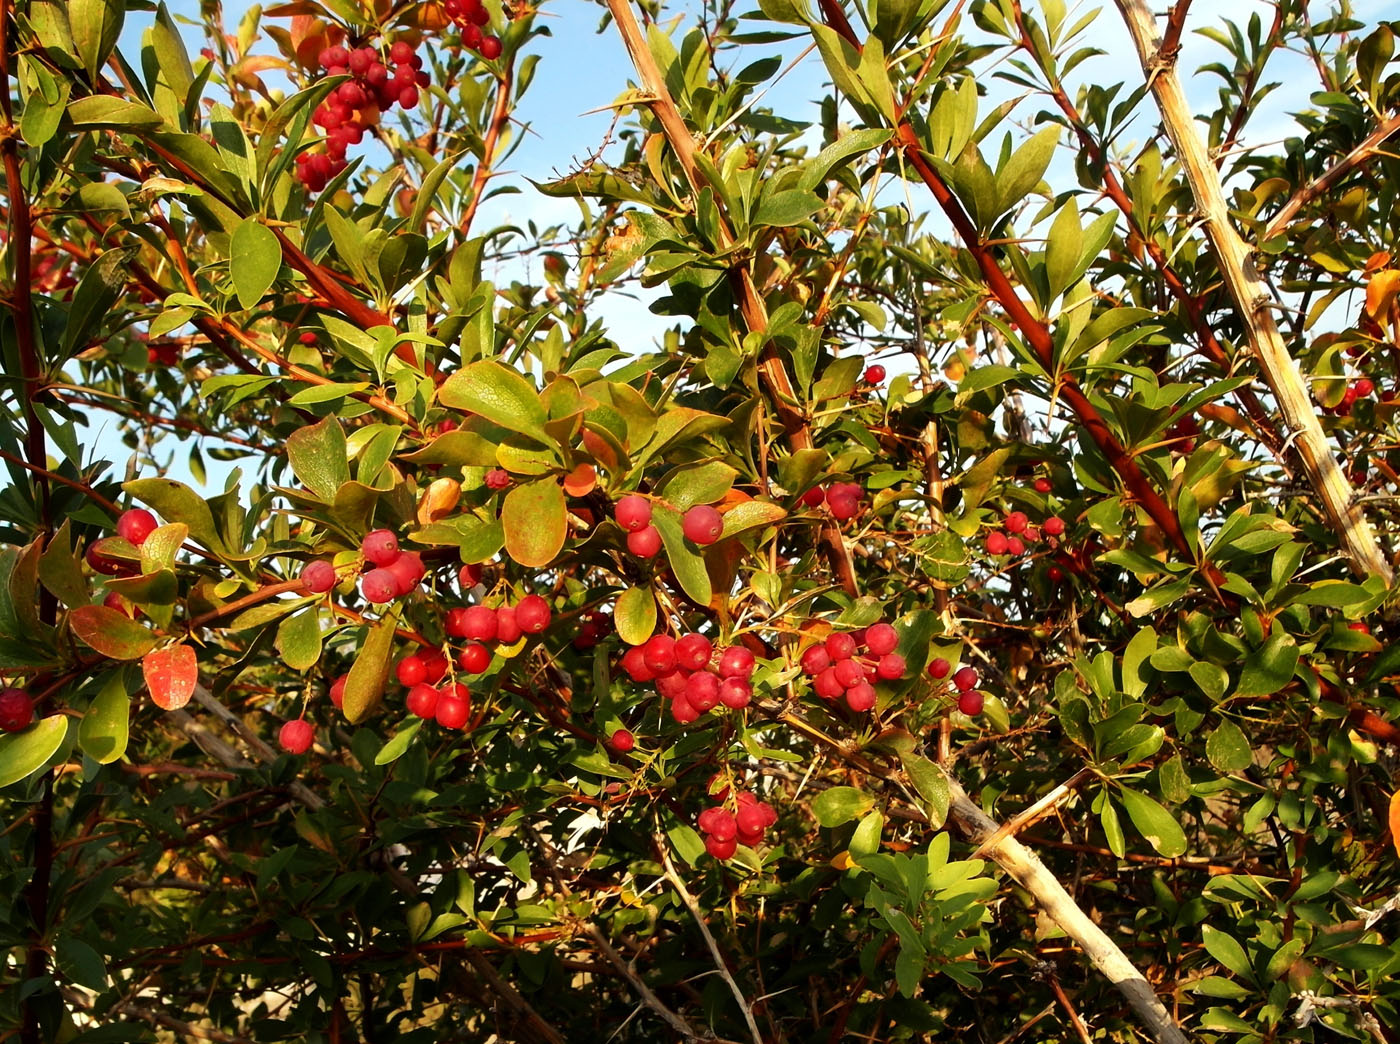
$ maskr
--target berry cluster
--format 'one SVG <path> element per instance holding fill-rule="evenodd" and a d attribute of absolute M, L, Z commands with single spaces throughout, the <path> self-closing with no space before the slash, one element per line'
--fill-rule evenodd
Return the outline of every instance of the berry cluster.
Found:
<path fill-rule="evenodd" d="M 486 60 L 495 60 L 502 52 L 502 44 L 499 38 L 482 33 L 483 28 L 489 24 L 490 15 L 480 0 L 444 0 L 443 9 L 447 16 L 460 27 L 463 45 L 476 51 Z"/>
<path fill-rule="evenodd" d="M 1056 515 L 1046 519 L 1041 528 L 1031 526 L 1025 512 L 1012 511 L 1004 516 L 1001 530 L 992 532 L 986 537 L 985 546 L 988 553 L 994 556 L 1010 555 L 1018 558 L 1026 552 L 1027 545 L 1037 543 L 1043 532 L 1045 536 L 1057 538 L 1065 532 L 1065 522 Z M 1037 489 L 1041 483 L 1047 480 L 1038 480 Z"/>
<path fill-rule="evenodd" d="M 722 861 L 730 859 L 735 853 L 738 843 L 753 848 L 762 842 L 764 832 L 776 823 L 777 815 L 774 809 L 751 792 L 741 791 L 736 795 L 735 810 L 731 812 L 723 803 L 706 809 L 699 814 L 696 824 L 704 835 L 707 853 Z M 728 792 L 728 788 L 718 798 L 722 803 Z"/>
<path fill-rule="evenodd" d="M 389 56 L 393 69 L 384 63 L 378 50 L 370 45 L 349 49 L 342 46 L 326 47 L 317 58 L 327 76 L 351 76 L 349 80 L 336 87 L 314 112 L 312 122 L 327 132 L 324 152 L 302 152 L 296 157 L 298 178 L 312 193 L 324 189 L 329 180 L 345 168 L 347 148 L 362 141 L 367 127 L 377 124 L 381 113 L 397 104 L 408 110 L 419 105 L 420 90 L 430 82 L 421 58 L 407 41 L 399 40 L 391 46 Z"/>
<path fill-rule="evenodd" d="M 661 549 L 663 543 L 660 533 L 652 523 L 652 503 L 646 498 L 636 493 L 621 498 L 614 507 L 614 517 L 619 526 L 627 532 L 627 546 L 630 553 L 640 558 L 653 558 Z M 687 510 L 682 518 L 682 529 L 685 537 L 697 546 L 708 546 L 718 541 L 723 534 L 723 515 L 712 505 L 696 505 Z"/>
<path fill-rule="evenodd" d="M 12 733 L 21 731 L 28 727 L 34 718 L 34 701 L 25 690 L 11 687 L 0 690 L 0 732 Z"/>
<path fill-rule="evenodd" d="M 1334 407 L 1324 407 L 1324 412 L 1337 416 L 1349 416 L 1357 400 L 1371 397 L 1375 390 L 1374 382 L 1370 378 L 1362 377 L 1349 383 L 1341 401 Z"/>
<path fill-rule="evenodd" d="M 362 539 L 361 550 L 365 561 L 375 567 L 363 573 L 360 578 L 360 593 L 371 603 L 382 604 L 411 593 L 421 582 L 426 572 L 422 558 L 415 552 L 407 552 L 400 550 L 396 535 L 387 528 L 370 532 Z M 305 570 L 302 579 L 306 582 Z M 307 568 L 317 564 L 312 562 Z"/>
<path fill-rule="evenodd" d="M 813 691 L 824 700 L 835 701 L 844 696 L 847 706 L 854 712 L 870 711 L 876 703 L 874 680 L 894 681 L 904 676 L 907 666 L 904 657 L 897 653 L 898 634 L 890 624 L 881 622 L 857 632 L 837 632 L 828 636 L 825 641 L 808 647 L 800 658 L 802 671 L 813 680 Z"/>
<path fill-rule="evenodd" d="M 979 679 L 976 669 L 970 666 L 962 666 L 952 676 L 953 684 L 958 693 L 958 708 L 970 717 L 981 713 L 984 705 L 984 694 L 976 689 Z M 931 661 L 926 669 L 929 676 L 937 682 L 947 678 L 953 667 L 947 659 L 939 657 Z"/>
<path fill-rule="evenodd" d="M 856 516 L 860 512 L 863 489 L 858 483 L 838 483 L 825 487 L 817 486 L 806 491 L 801 498 L 801 503 L 808 507 L 818 507 L 825 503 L 832 515 L 837 521 L 844 522 Z"/>
<path fill-rule="evenodd" d="M 664 634 L 654 635 L 643 644 L 630 648 L 622 657 L 621 666 L 632 680 L 639 683 L 653 682 L 657 692 L 670 702 L 672 718 L 680 724 L 689 724 L 720 704 L 732 709 L 742 709 L 750 703 L 752 696 L 751 677 L 755 667 L 755 657 L 748 649 L 736 645 L 717 651 L 708 637 L 690 632 L 676 639 Z"/>

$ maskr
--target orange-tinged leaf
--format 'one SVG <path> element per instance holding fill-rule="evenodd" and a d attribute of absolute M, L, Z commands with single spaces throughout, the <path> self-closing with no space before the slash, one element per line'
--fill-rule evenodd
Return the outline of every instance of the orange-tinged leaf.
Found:
<path fill-rule="evenodd" d="M 568 532 L 567 509 L 564 493 L 551 477 L 516 486 L 507 493 L 502 504 L 501 521 L 504 531 L 506 552 L 512 560 L 528 568 L 542 568 L 552 563 L 563 547 Z"/>
<path fill-rule="evenodd" d="M 433 481 L 428 487 L 421 498 L 417 512 L 417 519 L 420 525 L 427 525 L 438 520 L 452 512 L 458 505 L 461 493 L 461 484 L 452 478 L 440 478 Z"/>
<path fill-rule="evenodd" d="M 1396 848 L 1398 856 L 1400 853 L 1400 791 L 1392 796 L 1389 806 L 1388 823 L 1392 838 L 1392 842 Z"/>
<path fill-rule="evenodd" d="M 197 658 L 193 648 L 185 644 L 177 644 L 150 652 L 142 658 L 142 668 L 147 687 L 155 703 L 164 710 L 176 710 L 184 706 L 192 696 L 198 680 L 198 667 Z"/>
<path fill-rule="evenodd" d="M 1390 263 L 1391 255 L 1390 251 L 1382 250 L 1372 254 L 1367 260 L 1364 269 L 1365 274 L 1369 275 L 1377 270 L 1386 266 Z"/>
<path fill-rule="evenodd" d="M 1378 272 L 1370 278 L 1367 284 L 1365 309 L 1370 318 L 1378 320 L 1387 313 L 1400 290 L 1400 269 L 1385 269 Z"/>
<path fill-rule="evenodd" d="M 597 486 L 597 479 L 596 472 L 592 465 L 585 462 L 578 465 L 565 477 L 562 484 L 565 493 L 572 497 L 584 497 Z"/>
<path fill-rule="evenodd" d="M 613 450 L 604 439 L 589 429 L 585 428 L 581 436 L 584 448 L 609 471 L 616 471 L 619 466 L 618 458 Z"/>
<path fill-rule="evenodd" d="M 118 660 L 134 660 L 140 658 L 154 646 L 156 639 L 148 629 L 117 610 L 98 605 L 81 606 L 69 614 L 69 625 L 73 633 L 83 642 L 102 655 Z"/>

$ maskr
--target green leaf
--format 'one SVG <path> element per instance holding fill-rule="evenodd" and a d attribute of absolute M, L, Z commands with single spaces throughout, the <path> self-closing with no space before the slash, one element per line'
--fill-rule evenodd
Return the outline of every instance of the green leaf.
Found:
<path fill-rule="evenodd" d="M 682 512 L 698 504 L 712 504 L 722 499 L 731 489 L 738 472 L 729 465 L 719 461 L 709 461 L 703 463 L 687 465 L 675 469 L 663 478 L 657 487 L 657 493 L 678 510 Z"/>
<path fill-rule="evenodd" d="M 90 990 L 100 993 L 109 986 L 109 978 L 103 958 L 91 945 L 70 935 L 63 935 L 57 941 L 54 953 L 55 963 L 68 979 Z"/>
<path fill-rule="evenodd" d="M 547 446 L 557 444 L 545 429 L 548 418 L 538 392 L 524 376 L 494 360 L 483 360 L 469 364 L 455 373 L 443 384 L 438 397 L 441 404 L 450 408 L 476 413 L 504 428 L 527 436 Z"/>
<path fill-rule="evenodd" d="M 811 806 L 812 812 L 818 823 L 824 827 L 836 827 L 863 815 L 874 806 L 875 800 L 873 796 L 859 789 L 848 786 L 835 786 L 824 791 L 816 797 Z"/>
<path fill-rule="evenodd" d="M 295 431 L 286 440 L 287 454 L 294 474 L 309 490 L 324 501 L 333 501 L 339 488 L 351 479 L 345 433 L 338 419 L 332 415 L 315 424 Z"/>
<path fill-rule="evenodd" d="M 624 642 L 634 646 L 639 645 L 648 640 L 655 632 L 657 609 L 655 598 L 650 587 L 631 587 L 618 598 L 614 611 L 614 619 L 617 632 Z"/>
<path fill-rule="evenodd" d="M 901 752 L 900 756 L 904 768 L 915 788 L 927 804 L 925 810 L 929 817 L 931 826 L 936 829 L 941 827 L 946 820 L 951 798 L 947 779 L 942 770 L 929 760 L 913 753 Z"/>
<path fill-rule="evenodd" d="M 692 866 L 698 865 L 699 861 L 706 853 L 704 842 L 693 828 L 685 824 L 680 824 L 668 830 L 667 836 L 674 851 L 683 859 Z"/>
<path fill-rule="evenodd" d="M 787 516 L 787 512 L 780 505 L 761 500 L 742 501 L 724 513 L 722 539 L 728 538 L 738 533 L 751 529 L 772 524 Z"/>
<path fill-rule="evenodd" d="M 927 956 L 922 949 L 901 944 L 895 963 L 896 982 L 900 993 L 907 998 L 915 998 L 925 972 Z"/>
<path fill-rule="evenodd" d="M 96 95 L 74 100 L 67 108 L 68 119 L 77 129 L 86 130 L 105 128 L 121 130 L 129 130 L 161 126 L 164 122 L 163 117 L 147 106 L 106 95 Z"/>
<path fill-rule="evenodd" d="M 1188 577 L 1179 580 L 1166 582 L 1150 589 L 1142 595 L 1128 602 L 1124 608 L 1134 617 L 1141 617 L 1166 607 L 1189 593 L 1192 585 Z"/>
<path fill-rule="evenodd" d="M 1147 840 L 1160 855 L 1169 858 L 1174 858 L 1183 854 L 1187 847 L 1185 834 L 1175 817 L 1164 807 L 1148 796 L 1124 787 L 1119 795 L 1130 818 L 1140 834 Z"/>
<path fill-rule="evenodd" d="M 676 578 L 685 594 L 698 605 L 709 606 L 712 596 L 712 587 L 703 556 L 693 548 L 684 536 L 680 515 L 669 508 L 658 505 L 653 508 L 652 523 L 661 535 L 666 554 Z"/>
<path fill-rule="evenodd" d="M 130 256 L 127 251 L 113 250 L 105 253 L 86 269 L 74 293 L 60 342 L 60 351 L 65 359 L 88 347 L 89 339 L 107 317 L 127 279 Z"/>
<path fill-rule="evenodd" d="M 1252 763 L 1252 752 L 1248 741 L 1243 731 L 1231 721 L 1226 720 L 1221 722 L 1208 736 L 1206 742 L 1206 757 L 1219 772 L 1225 773 L 1242 771 Z"/>
<path fill-rule="evenodd" d="M 877 809 L 873 809 L 864 816 L 853 835 L 848 848 L 854 858 L 878 852 L 885 820 L 883 814 Z"/>
<path fill-rule="evenodd" d="M 229 251 L 230 274 L 242 309 L 251 309 L 257 305 L 275 281 L 281 264 L 281 247 L 275 234 L 255 217 L 248 217 L 240 224 L 231 237 Z"/>
<path fill-rule="evenodd" d="M 1047 238 L 1045 263 L 1047 279 L 1052 297 L 1057 296 L 1068 288 L 1077 271 L 1082 248 L 1083 233 L 1075 200 L 1071 197 L 1063 206 L 1052 223 Z"/>
<path fill-rule="evenodd" d="M 1236 974 L 1250 979 L 1254 979 L 1253 970 L 1243 946 L 1232 936 L 1205 924 L 1202 930 L 1202 938 L 1205 949 L 1218 963 Z"/>
<path fill-rule="evenodd" d="M 108 764 L 120 759 L 125 752 L 129 738 L 130 696 L 121 670 L 112 673 L 86 711 L 79 728 L 78 741 L 85 755 L 100 764 Z"/>
<path fill-rule="evenodd" d="M 1294 638 L 1281 629 L 1276 629 L 1262 647 L 1249 656 L 1245 663 L 1234 695 L 1240 697 L 1254 697 L 1270 695 L 1278 691 L 1292 679 L 1298 662 L 1299 650 Z"/>
<path fill-rule="evenodd" d="M 753 218 L 753 225 L 758 226 L 783 227 L 796 225 L 808 219 L 825 205 L 824 201 L 811 190 L 789 189 L 766 194 L 761 198 Z"/>
<path fill-rule="evenodd" d="M 1049 165 L 1059 138 L 1060 130 L 1059 126 L 1049 125 L 1027 140 L 1015 151 L 996 175 L 996 185 L 1001 214 L 1019 203 L 1039 185 Z"/>
<path fill-rule="evenodd" d="M 458 545 L 462 562 L 477 563 L 490 559 L 504 547 L 504 533 L 501 523 L 495 519 L 483 519 L 474 515 L 461 515 L 433 523 L 408 535 L 416 543 L 432 545 Z"/>
<path fill-rule="evenodd" d="M 394 607 L 370 627 L 349 672 L 344 691 L 342 710 L 350 724 L 357 724 L 367 718 L 380 703 L 390 670 L 390 654 L 392 650 L 398 618 L 398 609 Z"/>
<path fill-rule="evenodd" d="M 67 9 L 70 31 L 77 54 L 90 80 L 95 80 L 116 44 L 122 28 L 126 6 L 121 0 L 70 0 Z"/>
<path fill-rule="evenodd" d="M 87 585 L 77 556 L 73 551 L 69 530 L 69 523 L 66 519 L 40 557 L 38 568 L 39 580 L 47 590 L 53 594 L 68 608 L 75 608 L 88 603 L 89 597 Z"/>
<path fill-rule="evenodd" d="M 67 733 L 68 721 L 66 715 L 56 714 L 40 720 L 20 732 L 0 734 L 0 787 L 5 787 L 25 778 L 43 767 L 59 749 Z"/>
<path fill-rule="evenodd" d="M 156 639 L 152 632 L 120 611 L 99 605 L 90 605 L 78 608 L 69 614 L 69 626 L 77 637 L 100 654 L 116 660 L 138 660 L 155 646 Z"/>
<path fill-rule="evenodd" d="M 148 505 L 167 522 L 181 522 L 188 526 L 190 535 L 207 549 L 216 554 L 226 554 L 227 550 L 215 526 L 212 514 L 206 501 L 186 485 L 174 480 L 162 478 L 148 478 L 125 482 L 122 488 L 138 500 Z"/>
<path fill-rule="evenodd" d="M 551 564 L 563 548 L 568 532 L 567 502 L 563 490 L 552 476 L 513 487 L 505 496 L 502 504 L 501 519 L 506 553 L 512 560 L 528 568 L 541 568 Z"/>
<path fill-rule="evenodd" d="M 392 763 L 402 756 L 406 751 L 423 724 L 423 719 L 415 717 L 410 720 L 408 724 L 400 728 L 383 746 L 376 755 L 374 759 L 374 765 L 380 766 Z"/>
<path fill-rule="evenodd" d="M 294 670 L 307 671 L 319 661 L 322 653 L 322 634 L 318 610 L 315 605 L 283 619 L 278 628 L 276 640 L 276 646 L 285 664 Z"/>
<path fill-rule="evenodd" d="M 836 167 L 863 153 L 880 146 L 890 139 L 893 132 L 887 129 L 865 129 L 840 135 L 836 141 L 804 164 L 802 176 L 797 187 L 802 190 L 813 190 L 825 181 Z"/>

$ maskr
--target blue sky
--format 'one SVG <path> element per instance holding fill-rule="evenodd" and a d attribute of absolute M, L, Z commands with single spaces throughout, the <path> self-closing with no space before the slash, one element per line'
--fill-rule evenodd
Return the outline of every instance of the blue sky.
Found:
<path fill-rule="evenodd" d="M 518 115 L 529 126 L 523 146 L 513 155 L 507 176 L 522 188 L 521 194 L 498 197 L 485 206 L 477 228 L 508 222 L 547 224 L 575 219 L 578 212 L 574 203 L 537 194 L 526 179 L 547 180 L 560 175 L 597 150 L 614 118 L 606 107 L 626 89 L 633 72 L 615 29 L 597 32 L 603 8 L 586 0 L 551 0 L 541 8 L 552 36 L 535 40 L 530 48 L 541 55 L 535 82 L 525 96 Z M 1283 54 L 1272 59 L 1266 79 L 1284 82 L 1250 124 L 1246 144 L 1267 147 L 1294 132 L 1290 113 L 1308 106 L 1307 92 L 1316 89 L 1316 75 L 1302 55 Z M 1103 5 L 1085 40 L 1109 53 L 1084 64 L 1072 74 L 1075 83 L 1133 81 L 1140 75 L 1136 56 L 1114 5 Z M 771 88 L 761 103 L 785 117 L 812 122 L 827 74 L 814 52 Z M 650 345 L 670 323 L 648 313 L 645 302 L 621 293 L 602 303 L 601 312 L 619 343 Z M 1188 32 L 1179 65 L 1192 100 L 1201 111 L 1214 106 L 1219 79 L 1192 75 L 1199 65 L 1222 58 L 1220 49 L 1202 36 Z M 1220 22 L 1224 11 L 1242 21 L 1257 10 L 1267 26 L 1272 8 L 1260 0 L 1239 0 L 1228 5 L 1196 4 L 1188 24 L 1193 29 Z M 131 12 L 120 44 L 129 60 L 137 59 L 141 32 L 151 19 L 145 12 Z M 978 79 L 988 90 L 981 107 L 984 112 L 1017 90 L 989 73 Z M 790 58 L 801 52 L 803 41 L 744 49 L 741 65 L 773 52 Z M 1050 175 L 1053 184 L 1074 184 L 1069 150 L 1063 149 Z M 122 466 L 125 453 L 99 426 L 89 436 Z M 1353 8 L 1362 20 L 1380 18 L 1388 0 L 1360 0 Z M 176 16 L 197 17 L 197 3 L 179 0 L 171 6 Z M 924 196 L 893 185 L 887 190 L 922 207 Z M 243 5 L 227 6 L 228 30 L 235 31 Z M 184 27 L 192 55 L 203 45 L 192 26 Z M 1147 116 L 1138 120 L 1144 137 L 1156 121 L 1149 103 Z M 1029 116 L 1040 102 L 1028 98 L 1014 116 Z M 220 486 L 224 469 L 210 466 L 211 482 Z M 190 480 L 180 454 L 174 475 Z M 1073 7 L 1072 19 L 1094 7 L 1082 3 Z M 686 16 L 675 34 L 677 39 L 694 20 Z M 676 6 L 678 14 L 694 11 L 693 2 Z M 275 50 L 271 41 L 264 39 L 257 49 Z M 975 26 L 965 20 L 964 33 L 976 34 Z M 929 222 L 930 229 L 947 228 L 940 220 Z M 502 271 L 494 274 L 505 278 L 522 273 Z"/>

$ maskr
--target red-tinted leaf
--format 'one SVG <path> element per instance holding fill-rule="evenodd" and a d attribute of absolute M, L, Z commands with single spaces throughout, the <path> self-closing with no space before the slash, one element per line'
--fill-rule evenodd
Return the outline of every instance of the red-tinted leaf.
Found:
<path fill-rule="evenodd" d="M 155 638 L 148 629 L 119 611 L 103 606 L 90 606 L 77 608 L 69 616 L 70 629 L 83 642 L 104 656 L 119 660 L 132 660 L 140 658 L 154 646 Z"/>
<path fill-rule="evenodd" d="M 198 679 L 198 666 L 196 654 L 189 645 L 178 644 L 150 652 L 142 658 L 142 667 L 145 680 L 153 700 L 161 709 L 174 710 L 183 707 L 193 694 Z"/>

